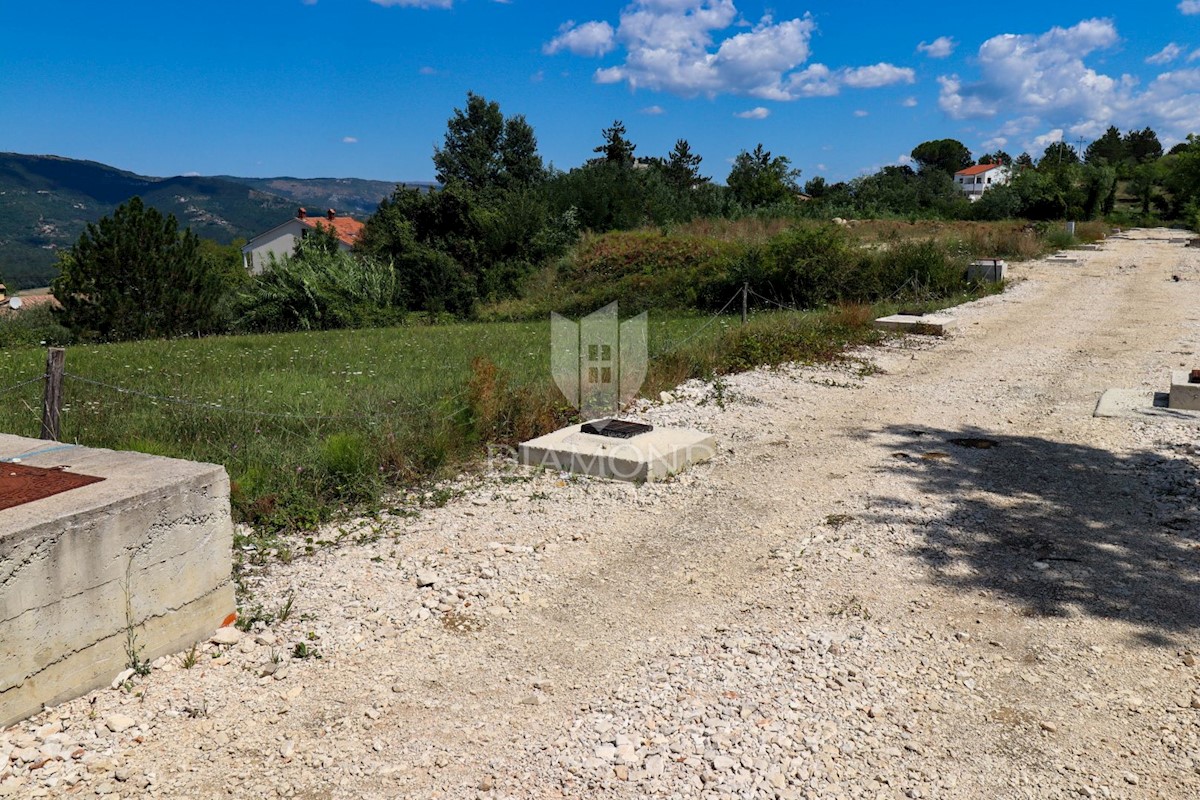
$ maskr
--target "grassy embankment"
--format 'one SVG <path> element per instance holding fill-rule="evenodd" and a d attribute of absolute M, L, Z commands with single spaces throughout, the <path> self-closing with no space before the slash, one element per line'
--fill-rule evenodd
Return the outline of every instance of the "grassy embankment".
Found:
<path fill-rule="evenodd" d="M 265 533 L 311 529 L 343 509 L 372 510 L 386 499 L 393 504 L 440 502 L 438 494 L 414 489 L 399 499 L 388 490 L 421 486 L 481 458 L 489 444 L 511 444 L 566 423 L 573 417 L 549 376 L 549 309 L 582 314 L 614 299 L 621 300 L 625 315 L 650 307 L 650 374 L 643 391 L 649 397 L 686 379 L 738 371 L 762 364 L 837 359 L 851 346 L 877 340 L 869 320 L 900 308 L 938 309 L 979 294 L 956 277 L 968 259 L 982 254 L 1027 258 L 1067 243 L 1006 225 L 863 223 L 827 257 L 825 234 L 787 238 L 790 231 L 771 223 L 699 224 L 669 235 L 653 232 L 614 234 L 586 239 L 555 273 L 538 276 L 523 301 L 485 309 L 485 317 L 533 320 L 144 342 L 69 347 L 67 373 L 140 392 L 132 395 L 69 378 L 63 420 L 63 441 L 222 463 L 233 478 L 235 514 Z M 0 431 L 36 437 L 40 412 L 40 386 L 35 384 L 0 397 Z M 44 367 L 44 349 L 31 346 L 0 349 L 0 389 L 37 375 Z M 735 295 L 745 278 L 771 301 L 817 306 L 809 311 L 785 311 L 755 300 L 748 326 L 739 325 L 737 303 L 715 321 L 711 314 Z"/>

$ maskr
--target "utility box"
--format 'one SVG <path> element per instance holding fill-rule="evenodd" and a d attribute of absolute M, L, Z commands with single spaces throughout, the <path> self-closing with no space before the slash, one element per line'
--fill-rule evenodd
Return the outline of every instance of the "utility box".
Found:
<path fill-rule="evenodd" d="M 968 266 L 967 277 L 968 282 L 1001 282 L 1006 279 L 1007 263 L 1001 259 L 981 259 L 973 262 Z"/>
<path fill-rule="evenodd" d="M 1200 370 L 1193 370 L 1192 372 L 1178 371 L 1172 373 L 1172 379 L 1169 397 L 1169 408 L 1175 410 L 1200 411 Z"/>
<path fill-rule="evenodd" d="M 223 467 L 141 454 L 87 448 L 0 434 L 0 727 L 110 683 L 135 657 L 139 662 L 182 651 L 230 621 L 236 607 L 231 575 L 233 529 L 229 498 L 229 479 Z M 136 636 L 136 653 L 128 653 L 129 634 Z"/>

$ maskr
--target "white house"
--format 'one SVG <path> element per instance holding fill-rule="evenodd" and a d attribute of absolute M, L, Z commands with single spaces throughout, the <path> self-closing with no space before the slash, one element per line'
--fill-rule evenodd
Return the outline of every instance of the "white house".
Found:
<path fill-rule="evenodd" d="M 978 200 L 987 189 L 993 186 L 1009 184 L 1011 173 L 1009 168 L 1000 164 L 982 164 L 964 169 L 955 173 L 954 180 L 959 189 L 965 193 L 971 202 Z"/>
<path fill-rule="evenodd" d="M 364 223 L 347 216 L 337 216 L 335 209 L 329 209 L 324 217 L 309 217 L 305 208 L 300 208 L 295 217 L 251 239 L 242 249 L 245 268 L 252 274 L 262 274 L 272 255 L 278 260 L 293 253 L 297 243 L 319 226 L 329 228 L 339 240 L 339 248 L 346 251 L 351 249 L 361 233 Z"/>

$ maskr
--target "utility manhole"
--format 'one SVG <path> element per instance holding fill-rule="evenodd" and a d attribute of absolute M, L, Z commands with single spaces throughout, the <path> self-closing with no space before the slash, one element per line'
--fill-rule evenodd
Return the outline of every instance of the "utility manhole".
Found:
<path fill-rule="evenodd" d="M 0 463 L 0 510 L 8 509 L 88 485 L 102 481 L 105 478 L 65 472 L 63 468 L 42 468 L 10 463 Z"/>
<path fill-rule="evenodd" d="M 652 425 L 613 419 L 604 419 L 582 425 L 580 432 L 614 438 L 629 439 L 642 434 L 650 432 L 654 429 Z"/>

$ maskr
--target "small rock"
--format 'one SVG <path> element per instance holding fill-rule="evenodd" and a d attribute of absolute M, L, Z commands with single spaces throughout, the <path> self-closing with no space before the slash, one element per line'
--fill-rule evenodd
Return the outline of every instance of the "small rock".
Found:
<path fill-rule="evenodd" d="M 111 731 L 115 733 L 120 733 L 136 725 L 136 721 L 132 718 L 123 714 L 117 713 L 111 715 L 106 718 L 105 723 L 106 727 Z"/>
<path fill-rule="evenodd" d="M 1196 666 L 1196 659 L 1191 653 L 1183 655 L 1182 661 L 1185 666 L 1192 667 Z"/>
<path fill-rule="evenodd" d="M 280 746 L 280 757 L 286 760 L 292 758 L 295 751 L 295 743 L 291 740 L 287 740 Z"/>
<path fill-rule="evenodd" d="M 481 780 L 478 786 L 479 790 L 485 792 L 491 791 L 495 785 L 494 777 L 488 776 Z"/>
<path fill-rule="evenodd" d="M 1056 724 L 1052 722 L 1048 721 L 1040 721 L 1040 728 L 1044 731 L 1051 733 L 1057 732 L 1058 729 Z"/>
<path fill-rule="evenodd" d="M 1136 786 L 1139 785 L 1139 779 L 1137 775 L 1131 772 L 1127 772 L 1122 775 L 1124 779 L 1128 784 Z"/>
<path fill-rule="evenodd" d="M 422 570 L 417 572 L 416 577 L 416 583 L 418 588 L 434 586 L 438 581 L 438 576 L 432 570 Z"/>
<path fill-rule="evenodd" d="M 534 694 L 524 698 L 520 702 L 524 705 L 531 705 L 535 706 L 544 704 L 546 701 L 545 697 L 539 694 Z"/>
<path fill-rule="evenodd" d="M 218 629 L 209 641 L 214 644 L 229 646 L 237 644 L 242 639 L 242 632 L 233 626 L 229 626 Z"/>
<path fill-rule="evenodd" d="M 734 768 L 737 763 L 732 757 L 718 755 L 712 758 L 712 765 L 715 770 L 720 771 L 727 771 Z"/>
<path fill-rule="evenodd" d="M 124 670 L 115 677 L 111 685 L 112 690 L 119 689 L 124 683 L 135 675 L 135 670 L 131 668 Z"/>

